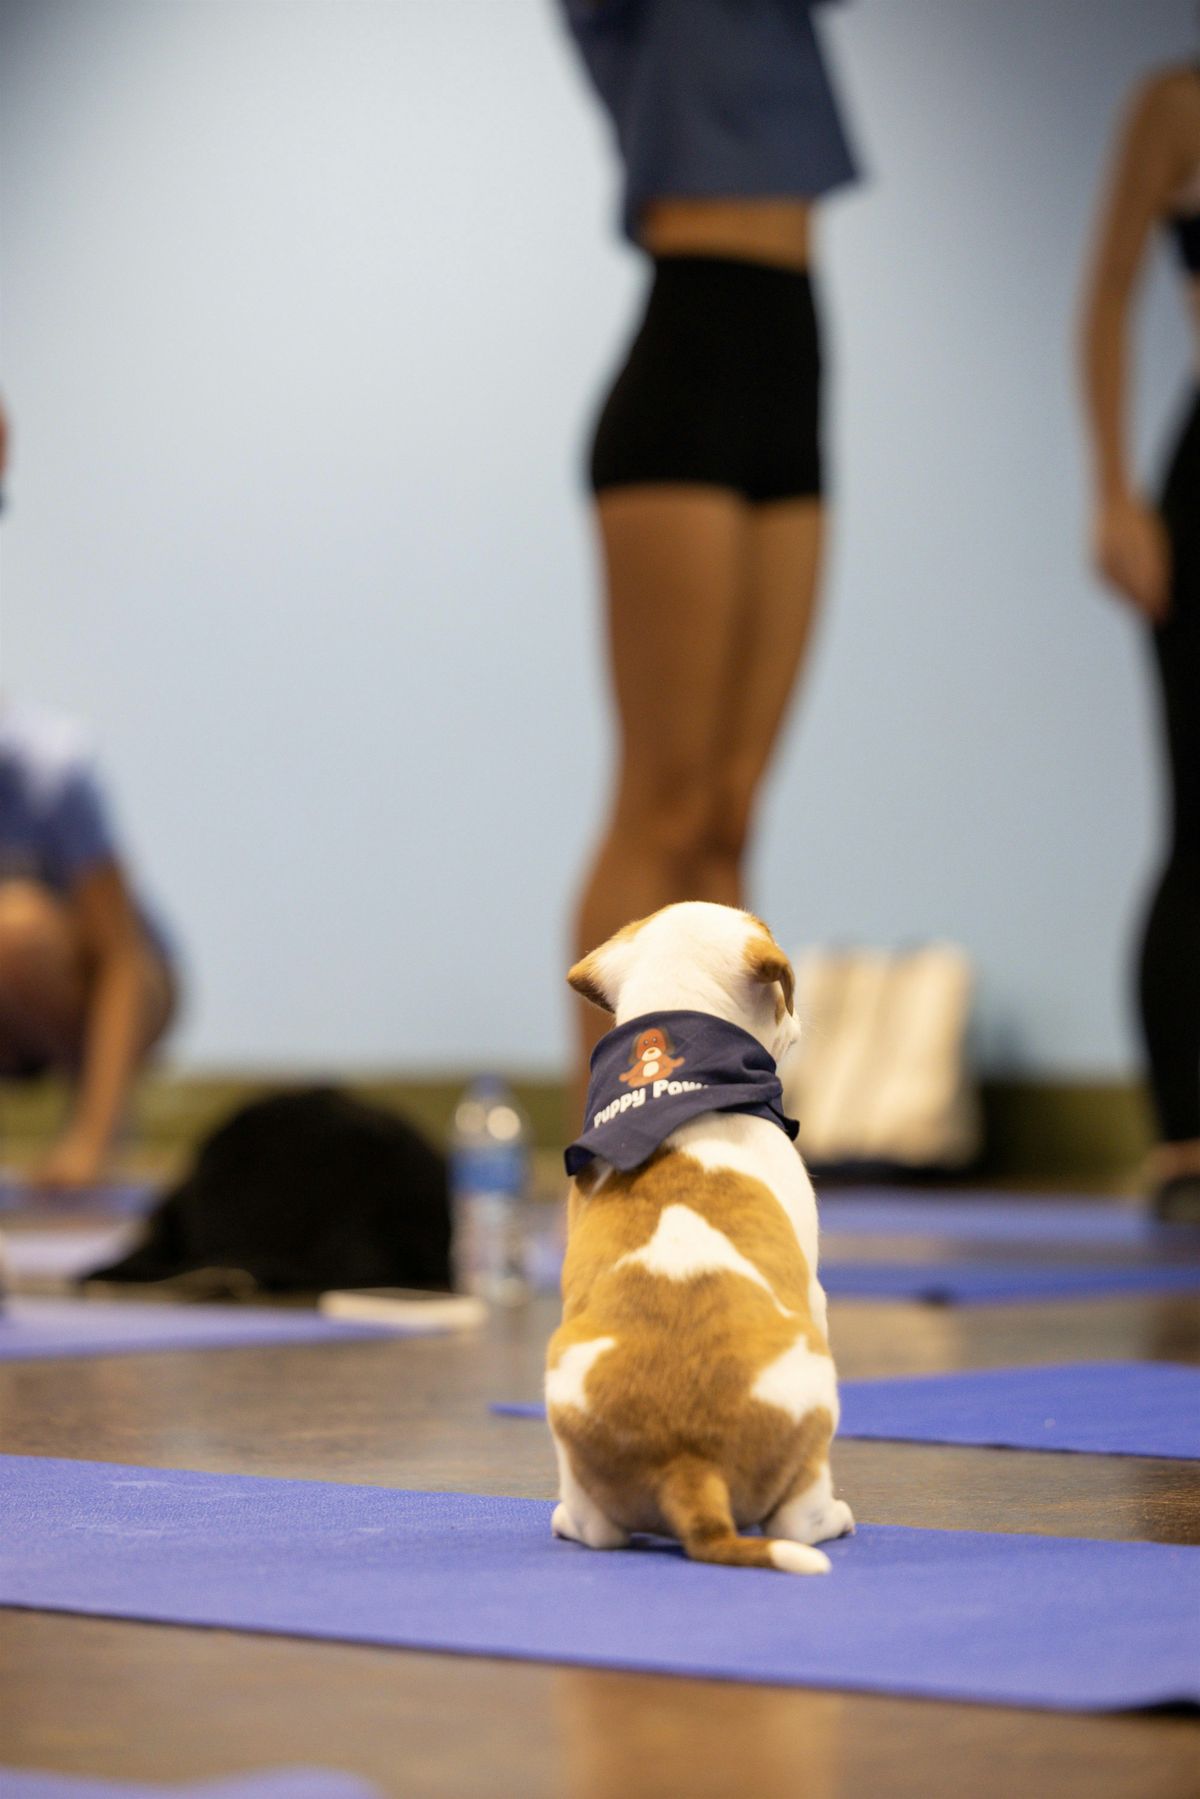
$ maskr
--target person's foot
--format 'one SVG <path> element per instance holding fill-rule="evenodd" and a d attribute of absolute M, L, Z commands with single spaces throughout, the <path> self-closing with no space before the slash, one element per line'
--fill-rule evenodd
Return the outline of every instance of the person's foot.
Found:
<path fill-rule="evenodd" d="M 1161 1182 L 1152 1195 L 1152 1207 L 1155 1218 L 1161 1223 L 1195 1225 L 1200 1226 L 1200 1172 L 1178 1174 Z"/>

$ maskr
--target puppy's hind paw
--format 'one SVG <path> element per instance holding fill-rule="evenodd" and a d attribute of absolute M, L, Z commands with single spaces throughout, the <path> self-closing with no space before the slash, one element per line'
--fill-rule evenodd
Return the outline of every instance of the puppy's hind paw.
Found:
<path fill-rule="evenodd" d="M 553 1534 L 560 1538 L 578 1543 L 595 1550 L 612 1550 L 628 1547 L 629 1535 L 594 1508 L 586 1512 L 582 1524 L 568 1508 L 565 1502 L 560 1502 L 552 1515 L 551 1525 Z"/>
<path fill-rule="evenodd" d="M 855 1534 L 856 1526 L 854 1517 L 850 1507 L 844 1500 L 832 1499 L 829 1503 L 821 1522 L 819 1534 L 814 1540 L 824 1542 Z"/>
<path fill-rule="evenodd" d="M 552 1534 L 558 1538 L 571 1541 L 582 1541 L 572 1521 L 569 1513 L 564 1503 L 560 1502 L 556 1506 L 552 1515 L 551 1524 Z"/>

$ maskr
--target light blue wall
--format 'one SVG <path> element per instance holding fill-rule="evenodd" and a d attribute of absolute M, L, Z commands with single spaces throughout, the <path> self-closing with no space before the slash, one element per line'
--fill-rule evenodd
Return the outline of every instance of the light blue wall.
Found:
<path fill-rule="evenodd" d="M 552 1071 L 567 1044 L 561 985 L 569 894 L 601 808 L 608 736 L 591 552 L 576 472 L 586 417 L 630 324 L 643 272 L 610 232 L 615 195 L 605 140 L 545 0 L 8 0 L 0 40 L 2 377 L 18 435 L 3 546 L 3 685 L 91 719 L 141 866 L 189 946 L 196 998 L 177 1051 L 186 1064 L 419 1068 L 487 1060 Z M 981 1046 L 992 1067 L 1079 1072 L 1125 1068 L 1131 1056 L 1119 961 L 1155 838 L 1151 719 L 1136 631 L 1088 579 L 1070 341 L 1078 268 L 1113 109 L 1138 69 L 1192 49 L 1189 0 L 863 0 L 823 24 L 872 179 L 831 209 L 822 237 L 841 499 L 823 638 L 764 810 L 754 898 L 785 939 L 957 937 L 981 966 Z M 1157 443 L 1188 357 L 1178 298 L 1158 268 L 1143 313 L 1141 442 Z"/>

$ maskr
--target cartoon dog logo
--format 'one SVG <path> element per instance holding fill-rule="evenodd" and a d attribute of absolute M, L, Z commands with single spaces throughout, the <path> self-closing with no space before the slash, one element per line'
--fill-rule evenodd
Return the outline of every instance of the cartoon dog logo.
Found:
<path fill-rule="evenodd" d="M 634 1045 L 629 1068 L 619 1076 L 619 1080 L 632 1088 L 649 1085 L 656 1080 L 668 1077 L 677 1069 L 684 1065 L 684 1058 L 672 1056 L 666 1032 L 658 1028 L 652 1028 L 639 1034 Z"/>

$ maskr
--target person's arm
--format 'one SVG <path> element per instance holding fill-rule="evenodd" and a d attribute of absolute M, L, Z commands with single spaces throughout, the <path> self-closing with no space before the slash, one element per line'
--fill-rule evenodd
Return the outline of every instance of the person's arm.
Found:
<path fill-rule="evenodd" d="M 1153 620 L 1162 621 L 1169 604 L 1169 550 L 1161 520 L 1139 495 L 1131 475 L 1127 450 L 1128 378 L 1128 324 L 1131 302 L 1152 226 L 1164 215 L 1186 172 L 1177 127 L 1181 75 L 1169 74 L 1152 80 L 1136 96 L 1122 129 L 1098 221 L 1091 263 L 1084 290 L 1081 344 L 1085 410 L 1092 464 L 1094 562 L 1106 582 Z"/>
<path fill-rule="evenodd" d="M 92 1184 L 102 1173 L 142 1051 L 145 1028 L 141 929 L 120 866 L 111 862 L 96 866 L 81 877 L 73 896 L 88 980 L 83 1049 L 74 1103 L 64 1132 L 36 1172 L 37 1184 L 48 1187 L 70 1187 Z"/>

